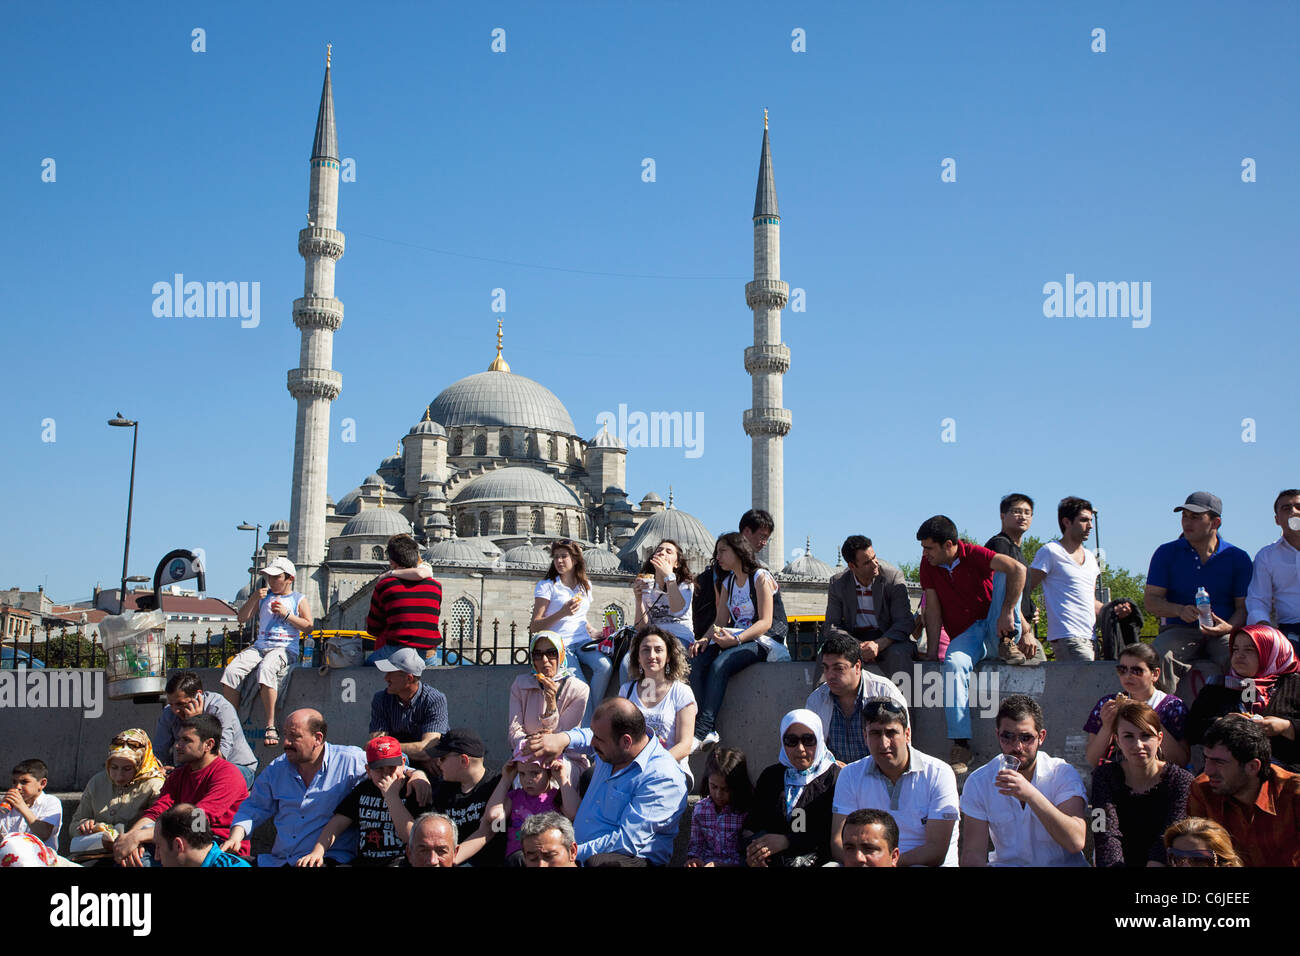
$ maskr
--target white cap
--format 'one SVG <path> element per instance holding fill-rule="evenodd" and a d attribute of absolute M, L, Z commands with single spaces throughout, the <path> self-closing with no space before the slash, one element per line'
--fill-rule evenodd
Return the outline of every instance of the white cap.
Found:
<path fill-rule="evenodd" d="M 261 573 L 269 575 L 283 574 L 296 579 L 296 571 L 294 566 L 286 557 L 277 557 L 261 569 Z"/>

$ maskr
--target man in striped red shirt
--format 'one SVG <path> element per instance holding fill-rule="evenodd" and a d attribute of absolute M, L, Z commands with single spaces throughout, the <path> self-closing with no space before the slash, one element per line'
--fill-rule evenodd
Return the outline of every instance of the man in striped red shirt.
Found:
<path fill-rule="evenodd" d="M 409 534 L 397 534 L 387 541 L 387 554 L 392 570 L 375 581 L 366 627 L 367 632 L 376 638 L 376 658 L 385 658 L 404 647 L 414 648 L 420 656 L 428 658 L 440 642 L 439 621 L 442 592 L 440 583 L 433 578 L 431 569 L 420 562 L 419 546 Z"/>

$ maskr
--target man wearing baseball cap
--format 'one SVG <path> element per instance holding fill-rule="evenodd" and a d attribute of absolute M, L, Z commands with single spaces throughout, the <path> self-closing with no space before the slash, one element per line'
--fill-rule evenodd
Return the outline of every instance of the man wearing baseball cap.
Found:
<path fill-rule="evenodd" d="M 448 729 L 448 707 L 445 695 L 420 679 L 425 667 L 425 660 L 417 650 L 404 646 L 387 658 L 376 661 L 376 667 L 384 673 L 386 689 L 375 694 L 372 700 L 370 727 L 371 739 L 389 735 L 400 742 L 402 752 L 413 765 L 428 772 L 434 769 L 428 751 Z"/>
<path fill-rule="evenodd" d="M 225 668 L 220 682 L 223 695 L 238 712 L 240 701 L 239 689 L 244 679 L 252 673 L 256 673 L 265 715 L 264 746 L 276 748 L 280 744 L 275 717 L 275 707 L 280 683 L 297 658 L 301 632 L 311 627 L 314 619 L 311 607 L 305 595 L 293 589 L 296 570 L 288 558 L 278 557 L 263 568 L 264 584 L 251 594 L 238 613 L 238 620 L 242 625 L 257 611 L 257 638 L 254 645 L 237 654 Z"/>
<path fill-rule="evenodd" d="M 484 766 L 485 748 L 480 737 L 472 730 L 465 728 L 454 728 L 447 731 L 428 753 L 443 782 L 434 789 L 432 810 L 449 818 L 462 833 L 472 833 L 476 831 L 490 799 L 500 780 L 500 773 L 489 774 Z M 466 864 L 472 867 L 503 866 L 506 840 L 504 834 L 497 834 Z M 399 836 L 407 833 L 411 822 L 399 820 Z"/>
<path fill-rule="evenodd" d="M 1160 618 L 1160 632 L 1152 646 L 1161 657 L 1161 690 L 1171 694 L 1196 660 L 1207 658 L 1220 675 L 1227 670 L 1230 656 L 1229 637 L 1233 629 L 1246 623 L 1246 599 L 1252 574 L 1252 561 L 1246 552 L 1221 538 L 1222 502 L 1217 496 L 1204 491 L 1193 493 L 1173 511 L 1181 512 L 1182 536 L 1157 548 L 1151 560 L 1144 590 L 1145 611 Z M 1201 626 L 1195 601 L 1198 589 L 1205 587 L 1212 606 L 1212 624 Z M 1189 687 L 1180 696 L 1190 702 L 1198 688 Z"/>
<path fill-rule="evenodd" d="M 418 815 L 422 809 L 413 795 L 403 795 L 405 762 L 400 743 L 391 736 L 376 736 L 366 746 L 367 773 L 365 779 L 340 801 L 311 851 L 296 862 L 298 867 L 316 867 L 334 863 L 325 856 L 338 837 L 355 827 L 357 846 L 353 865 L 361 867 L 390 865 L 404 853 L 404 843 L 397 835 L 394 812 Z"/>

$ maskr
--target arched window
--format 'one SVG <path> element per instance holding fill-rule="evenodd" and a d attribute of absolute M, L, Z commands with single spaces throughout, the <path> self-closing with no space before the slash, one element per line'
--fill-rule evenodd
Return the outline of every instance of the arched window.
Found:
<path fill-rule="evenodd" d="M 475 634 L 475 623 L 476 617 L 473 603 L 468 598 L 462 597 L 452 602 L 445 619 L 447 637 L 459 646 L 463 642 L 472 642 Z"/>
<path fill-rule="evenodd" d="M 503 534 L 511 535 L 516 533 L 516 513 L 514 509 L 509 507 L 504 511 L 503 518 Z"/>
<path fill-rule="evenodd" d="M 548 438 L 548 454 L 547 456 L 549 460 L 555 460 L 557 456 L 556 447 L 557 449 L 555 437 Z"/>
<path fill-rule="evenodd" d="M 510 434 L 502 434 L 500 440 L 500 455 L 504 457 L 508 457 L 512 455 L 512 440 Z"/>
<path fill-rule="evenodd" d="M 526 440 L 527 456 L 534 459 L 539 457 L 537 438 L 535 434 L 529 434 Z"/>
<path fill-rule="evenodd" d="M 583 525 L 581 516 L 574 515 L 570 530 L 566 533 L 572 537 L 580 539 L 583 537 Z"/>
<path fill-rule="evenodd" d="M 558 535 L 562 537 L 569 537 L 569 524 L 568 517 L 562 513 L 557 513 L 556 520 L 556 530 Z"/>
<path fill-rule="evenodd" d="M 454 456 L 459 456 L 463 454 L 463 436 L 457 431 L 452 440 L 452 445 L 450 454 Z"/>
<path fill-rule="evenodd" d="M 460 536 L 465 537 L 472 536 L 475 532 L 475 520 L 473 515 L 469 513 L 463 513 L 458 520 Z"/>
<path fill-rule="evenodd" d="M 354 554 L 353 550 L 351 546 L 346 546 L 343 552 L 343 559 L 348 561 L 353 560 Z"/>
<path fill-rule="evenodd" d="M 380 546 L 375 545 L 372 549 L 371 554 L 372 560 L 377 561 L 383 561 L 385 557 L 384 549 Z"/>
<path fill-rule="evenodd" d="M 544 534 L 544 529 L 542 511 L 534 509 L 531 513 L 531 531 L 536 534 Z"/>
<path fill-rule="evenodd" d="M 616 628 L 621 628 L 624 624 L 624 613 L 622 608 L 618 604 L 612 603 L 604 607 L 603 614 L 606 617 L 611 614 L 614 616 L 614 624 Z"/>
<path fill-rule="evenodd" d="M 484 434 L 480 434 L 475 438 L 474 445 L 474 455 L 479 456 L 485 456 L 487 446 L 486 441 L 486 437 Z"/>
<path fill-rule="evenodd" d="M 489 514 L 486 510 L 479 513 L 478 526 L 478 531 L 479 535 L 484 536 L 488 535 L 489 531 Z"/>

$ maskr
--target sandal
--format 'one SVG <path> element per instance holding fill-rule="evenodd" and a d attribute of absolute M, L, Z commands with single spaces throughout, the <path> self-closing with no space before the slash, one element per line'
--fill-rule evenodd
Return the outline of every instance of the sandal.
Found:
<path fill-rule="evenodd" d="M 266 727 L 264 733 L 263 745 L 267 747 L 276 747 L 280 745 L 280 739 L 276 728 L 272 727 Z"/>

